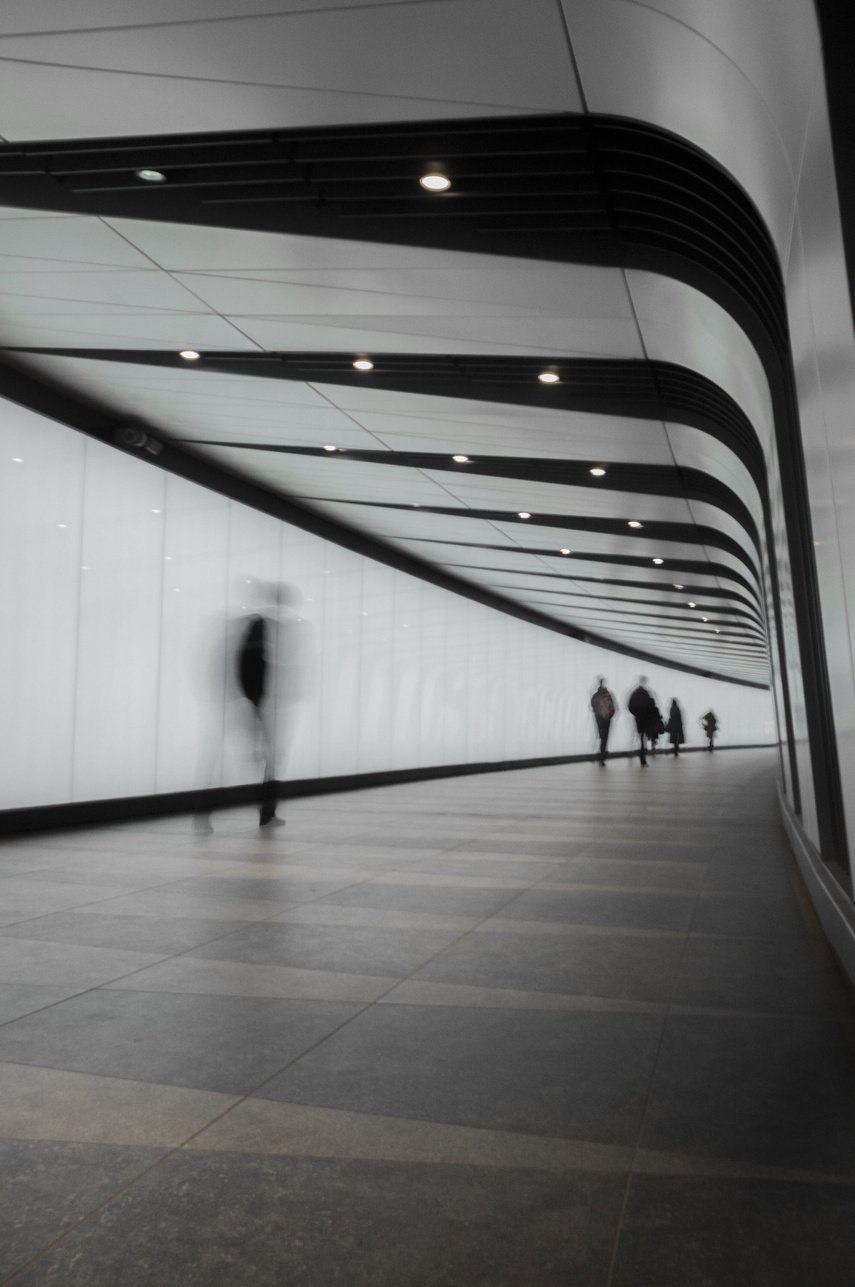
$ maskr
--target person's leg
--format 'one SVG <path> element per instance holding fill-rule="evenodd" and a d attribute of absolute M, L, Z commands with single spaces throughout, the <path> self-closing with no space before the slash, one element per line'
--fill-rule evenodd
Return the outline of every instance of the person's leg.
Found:
<path fill-rule="evenodd" d="M 602 766 L 605 762 L 606 756 L 606 752 L 609 730 L 609 721 L 597 719 L 599 738 L 599 761 Z"/>
<path fill-rule="evenodd" d="M 259 826 L 267 826 L 273 823 L 282 825 L 282 821 L 276 817 L 276 808 L 278 796 L 278 786 L 275 775 L 276 769 L 275 737 L 272 725 L 273 715 L 269 706 L 259 705 L 256 709 L 258 720 L 258 730 L 263 760 L 263 776 L 261 784 Z"/>
<path fill-rule="evenodd" d="M 639 732 L 640 742 L 640 765 L 645 766 L 647 765 L 646 752 L 646 738 L 644 732 Z"/>

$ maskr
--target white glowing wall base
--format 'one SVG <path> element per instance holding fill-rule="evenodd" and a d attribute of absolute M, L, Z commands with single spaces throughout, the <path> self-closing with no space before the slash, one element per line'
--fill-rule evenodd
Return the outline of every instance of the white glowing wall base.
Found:
<path fill-rule="evenodd" d="M 271 582 L 296 588 L 298 602 L 283 616 L 278 661 L 279 776 L 298 778 L 590 752 L 595 748 L 589 696 L 602 673 L 621 704 L 643 670 L 664 710 L 674 696 L 682 703 L 689 744 L 703 741 L 698 718 L 711 705 L 718 715 L 723 743 L 774 742 L 771 698 L 764 692 L 649 665 L 531 626 L 290 527 L 5 402 L 0 423 L 3 554 L 0 585 L 6 620 L 0 643 L 0 708 L 4 725 L 0 756 L 0 809 L 249 782 L 260 776 L 247 704 L 236 689 L 233 644 L 251 611 L 268 611 Z M 632 743 L 633 723 L 623 711 L 613 725 L 610 750 L 626 750 Z"/>

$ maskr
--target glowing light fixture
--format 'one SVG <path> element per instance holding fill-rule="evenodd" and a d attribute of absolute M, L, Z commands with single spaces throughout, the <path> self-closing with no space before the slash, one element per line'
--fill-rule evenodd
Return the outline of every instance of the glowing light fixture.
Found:
<path fill-rule="evenodd" d="M 566 555 L 564 556 L 571 554 L 571 550 L 567 548 L 561 548 L 560 551 L 559 551 L 561 555 Z"/>
<path fill-rule="evenodd" d="M 374 369 L 374 363 L 369 359 L 364 357 L 355 359 L 352 364 L 355 369 L 361 371 L 369 371 Z"/>
<path fill-rule="evenodd" d="M 197 361 L 201 356 L 199 352 L 191 349 L 187 349 L 179 351 L 179 356 L 186 361 Z"/>
<path fill-rule="evenodd" d="M 655 565 L 659 566 L 664 563 L 664 559 L 660 558 L 653 558 L 652 563 Z"/>
<path fill-rule="evenodd" d="M 591 475 L 597 477 L 601 477 L 606 474 L 606 470 L 601 467 L 594 467 L 589 470 Z"/>
<path fill-rule="evenodd" d="M 540 372 L 537 378 L 541 383 L 548 384 L 554 384 L 559 382 L 560 377 L 556 372 L 550 371 Z"/>
<path fill-rule="evenodd" d="M 136 171 L 136 177 L 146 182 L 155 183 L 162 183 L 167 181 L 167 176 L 161 171 L 149 168 L 143 168 Z"/>
<path fill-rule="evenodd" d="M 521 519 L 527 520 L 531 518 L 531 514 L 528 512 L 522 511 L 524 512 L 518 512 L 517 516 Z"/>
<path fill-rule="evenodd" d="M 689 601 L 688 606 L 691 608 L 696 608 L 697 604 L 693 601 Z"/>
<path fill-rule="evenodd" d="M 631 528 L 638 529 L 642 528 L 643 524 L 637 520 L 632 520 L 627 523 Z"/>
<path fill-rule="evenodd" d="M 15 458 L 12 458 L 13 463 L 23 463 L 23 458 L 17 457 L 13 457 Z"/>
<path fill-rule="evenodd" d="M 323 445 L 323 450 L 329 452 L 335 452 L 338 448 L 334 445 L 330 444 Z"/>
<path fill-rule="evenodd" d="M 427 191 L 435 193 L 447 191 L 451 186 L 451 181 L 448 176 L 437 170 L 421 175 L 419 181 L 420 185 Z"/>
<path fill-rule="evenodd" d="M 470 459 L 467 455 L 461 454 L 457 454 L 452 456 L 453 461 L 457 463 L 468 463 Z"/>
<path fill-rule="evenodd" d="M 677 589 L 678 590 L 683 590 L 685 585 L 677 583 L 673 583 L 673 588 Z"/>

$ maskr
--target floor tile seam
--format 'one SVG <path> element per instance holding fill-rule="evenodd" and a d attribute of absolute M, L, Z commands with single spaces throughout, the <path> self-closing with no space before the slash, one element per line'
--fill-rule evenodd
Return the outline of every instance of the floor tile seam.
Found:
<path fill-rule="evenodd" d="M 0 1281 L 0 1287 L 12 1282 L 24 1272 L 34 1266 L 41 1258 L 66 1241 L 84 1225 L 91 1221 L 110 1205 L 121 1198 L 159 1167 L 169 1158 L 178 1153 L 184 1142 L 163 1148 L 161 1154 L 135 1175 L 104 1198 L 58 1235 L 40 1248 Z M 94 1147 L 107 1148 L 127 1148 L 132 1146 L 99 1144 Z M 221 1113 L 200 1129 L 206 1129 L 215 1123 Z M 132 1080 L 121 1078 L 116 1080 Z"/>
<path fill-rule="evenodd" d="M 645 1124 L 648 1116 L 652 1092 L 658 1070 L 668 1024 L 671 1015 L 673 999 L 688 946 L 691 924 L 697 908 L 693 909 L 692 921 L 684 936 L 682 947 L 673 971 L 671 990 L 661 1022 L 660 1030 L 656 1048 L 652 1060 L 635 1142 L 633 1146 L 632 1156 L 624 1190 L 623 1199 L 616 1224 L 614 1240 L 608 1275 L 605 1287 L 613 1287 L 614 1280 L 627 1211 L 642 1147 L 642 1141 Z"/>
<path fill-rule="evenodd" d="M 381 1002 L 396 988 L 403 982 L 409 981 L 415 973 L 424 968 L 450 947 L 458 943 L 489 917 L 485 917 L 474 926 L 464 930 L 425 961 L 421 963 L 407 975 L 391 984 L 388 988 L 370 1001 L 361 1005 L 357 1011 L 345 1019 L 307 1048 L 289 1060 L 257 1086 L 250 1090 L 244 1098 L 256 1096 L 261 1089 L 277 1078 L 300 1060 L 312 1053 L 327 1041 Z M 233 1111 L 234 1105 L 228 1111 Z"/>

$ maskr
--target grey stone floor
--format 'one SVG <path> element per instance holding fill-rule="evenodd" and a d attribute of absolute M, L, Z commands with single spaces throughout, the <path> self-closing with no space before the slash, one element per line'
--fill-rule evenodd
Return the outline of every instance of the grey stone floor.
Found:
<path fill-rule="evenodd" d="M 285 829 L 260 836 L 249 809 L 218 813 L 212 837 L 195 837 L 185 817 L 8 839 L 0 855 L 0 1282 L 68 1287 L 293 1287 L 718 1287 L 850 1287 L 855 1278 L 855 1057 L 851 1006 L 805 903 L 776 811 L 774 753 L 754 750 L 655 758 L 646 772 L 627 760 L 467 777 L 291 802 Z"/>

